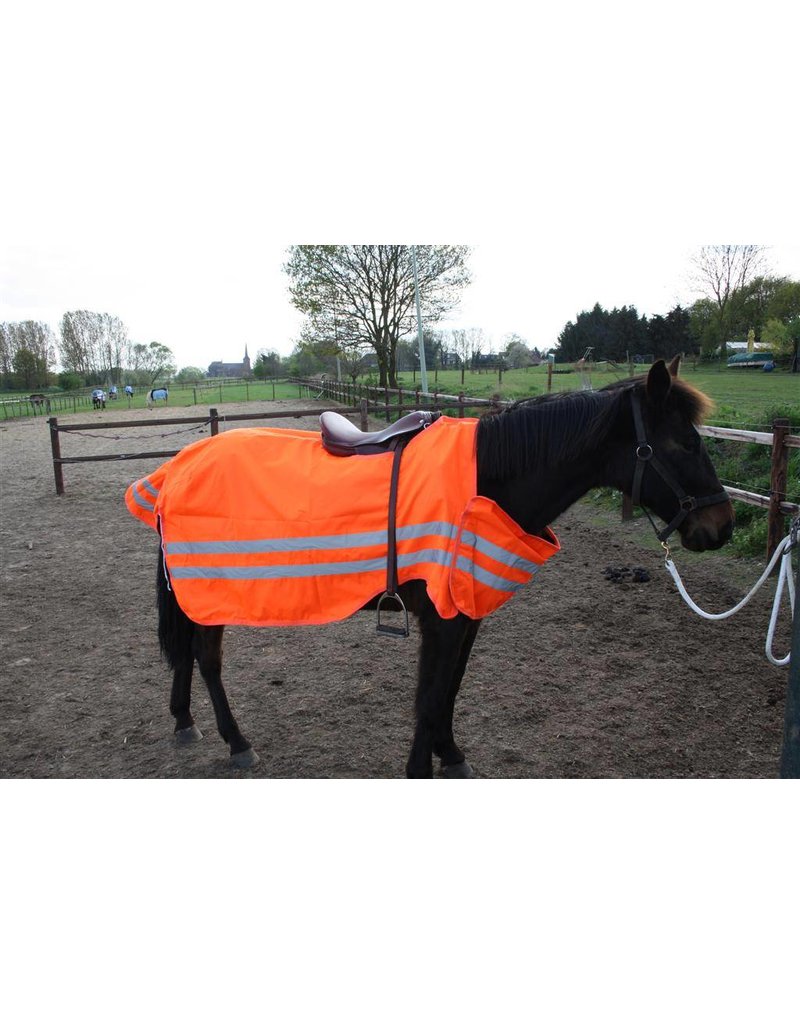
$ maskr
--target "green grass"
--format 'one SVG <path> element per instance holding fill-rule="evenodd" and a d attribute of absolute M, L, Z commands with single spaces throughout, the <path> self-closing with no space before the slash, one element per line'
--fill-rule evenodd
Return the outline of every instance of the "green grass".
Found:
<path fill-rule="evenodd" d="M 227 403 L 299 399 L 300 393 L 298 386 L 281 381 L 275 383 L 254 381 L 216 384 L 209 380 L 196 385 L 183 385 L 174 383 L 169 385 L 169 408 L 211 407 Z M 90 388 L 74 393 L 50 389 L 45 392 L 51 401 L 51 414 L 57 416 L 70 413 L 94 414 Z M 138 388 L 131 399 L 121 392 L 117 400 L 107 402 L 106 409 L 95 414 L 108 417 L 109 412 L 121 416 L 129 409 L 141 409 L 146 407 L 147 388 Z M 0 391 L 0 403 L 10 403 L 1 407 L 0 421 L 30 414 L 30 407 L 23 402 L 31 391 L 20 392 Z M 164 403 L 156 403 L 155 408 L 161 407 Z"/>
<path fill-rule="evenodd" d="M 703 366 L 695 370 L 687 364 L 681 375 L 713 399 L 717 408 L 707 421 L 711 424 L 733 426 L 743 429 L 771 429 L 772 414 L 789 416 L 794 425 L 800 426 L 800 375 L 778 371 L 768 374 L 763 372 Z M 504 372 L 500 383 L 496 372 L 465 373 L 463 390 L 468 397 L 490 398 L 497 393 L 505 401 L 543 394 L 547 391 L 547 367 L 543 366 Z M 460 370 L 441 371 L 428 373 L 429 390 L 437 388 L 439 392 L 457 395 L 462 388 Z M 581 388 L 583 384 L 582 376 L 565 365 L 556 367 L 552 379 L 552 391 L 569 391 Z M 597 388 L 628 376 L 627 369 L 611 370 L 602 365 L 589 375 L 591 386 Z M 419 385 L 419 375 L 400 374 L 400 384 L 412 390 Z M 645 372 L 647 368 L 639 365 L 635 372 Z"/>

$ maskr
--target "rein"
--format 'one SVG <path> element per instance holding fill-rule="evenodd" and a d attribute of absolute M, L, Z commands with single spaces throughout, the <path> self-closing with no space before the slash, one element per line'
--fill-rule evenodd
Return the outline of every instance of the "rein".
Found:
<path fill-rule="evenodd" d="M 700 498 L 686 494 L 680 484 L 656 456 L 653 447 L 648 443 L 641 408 L 640 395 L 635 390 L 631 396 L 637 445 L 636 450 L 636 464 L 631 495 L 633 504 L 641 507 L 645 512 L 661 544 L 666 547 L 666 540 L 683 522 L 690 512 L 700 508 L 729 501 L 729 495 L 723 490 L 715 494 Z M 648 465 L 652 467 L 673 492 L 678 499 L 680 507 L 678 512 L 663 530 L 659 531 L 648 510 L 641 501 L 641 488 L 645 469 Z"/>

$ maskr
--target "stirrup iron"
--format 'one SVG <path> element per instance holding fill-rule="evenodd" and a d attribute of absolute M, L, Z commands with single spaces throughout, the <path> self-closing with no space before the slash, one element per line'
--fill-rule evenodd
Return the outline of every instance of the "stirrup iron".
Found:
<path fill-rule="evenodd" d="M 379 599 L 377 605 L 377 619 L 376 632 L 380 634 L 404 637 L 409 637 L 409 626 L 408 611 L 398 593 L 395 592 L 391 593 L 387 590 Z M 381 609 L 383 604 L 386 600 L 393 601 L 399 605 L 398 611 L 404 615 L 404 626 L 398 626 L 390 625 L 385 622 L 381 622 Z"/>

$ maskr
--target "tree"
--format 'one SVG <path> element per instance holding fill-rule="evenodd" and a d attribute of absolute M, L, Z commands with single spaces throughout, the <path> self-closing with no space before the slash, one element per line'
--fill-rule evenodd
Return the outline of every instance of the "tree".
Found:
<path fill-rule="evenodd" d="M 43 386 L 46 382 L 47 374 L 47 367 L 36 354 L 27 348 L 18 348 L 12 362 L 13 372 L 11 376 L 13 387 L 23 389 L 30 389 Z"/>
<path fill-rule="evenodd" d="M 101 383 L 106 381 L 121 384 L 123 363 L 130 346 L 126 327 L 119 318 L 107 313 L 100 313 L 84 310 L 65 312 L 61 322 L 61 360 L 64 368 L 80 374 L 87 383 Z"/>
<path fill-rule="evenodd" d="M 83 382 L 81 377 L 73 371 L 62 371 L 58 376 L 58 386 L 64 391 L 72 391 L 77 390 L 82 387 Z"/>
<path fill-rule="evenodd" d="M 674 355 L 692 352 L 696 349 L 690 330 L 690 312 L 678 305 L 665 316 L 655 315 L 647 321 L 647 351 L 655 358 L 671 359 Z"/>
<path fill-rule="evenodd" d="M 151 386 L 158 380 L 168 378 L 177 371 L 172 352 L 168 347 L 156 341 L 152 341 L 148 344 L 138 343 L 131 346 L 131 364 L 128 368 L 128 375 L 141 386 Z"/>
<path fill-rule="evenodd" d="M 711 299 L 705 298 L 696 301 L 689 309 L 690 327 L 690 336 L 705 358 L 710 358 L 725 342 L 717 308 Z"/>
<path fill-rule="evenodd" d="M 465 377 L 465 370 L 468 363 L 473 365 L 487 343 L 483 329 L 474 327 L 466 329 L 455 329 L 451 331 L 454 350 L 460 362 L 461 372 L 461 383 L 463 388 Z"/>
<path fill-rule="evenodd" d="M 415 291 L 410 247 L 398 245 L 365 245 L 335 246 L 291 246 L 284 269 L 290 280 L 290 292 L 293 304 L 309 318 L 310 329 L 318 340 L 327 340 L 339 351 L 349 346 L 370 345 L 376 353 L 381 387 L 397 387 L 396 351 L 399 339 L 416 330 Z M 438 321 L 456 305 L 461 291 L 470 281 L 466 260 L 469 250 L 464 246 L 416 246 L 416 253 L 422 319 L 429 325 Z"/>
<path fill-rule="evenodd" d="M 737 330 L 746 332 L 750 324 L 741 324 L 741 308 L 745 290 L 763 269 L 765 264 L 764 247 L 756 245 L 714 245 L 703 247 L 692 260 L 694 270 L 693 279 L 698 290 L 713 303 L 716 325 L 713 331 L 705 333 L 719 338 L 719 345 L 725 344 L 733 337 Z"/>
<path fill-rule="evenodd" d="M 770 299 L 767 309 L 767 318 L 777 318 L 784 323 L 788 323 L 800 316 L 800 282 L 785 279 L 781 279 Z"/>
<path fill-rule="evenodd" d="M 255 377 L 262 380 L 267 378 L 276 377 L 281 373 L 281 359 L 279 354 L 274 350 L 260 350 L 257 354 L 253 372 Z"/>
<path fill-rule="evenodd" d="M 800 346 L 800 315 L 787 323 L 775 318 L 768 320 L 763 330 L 762 339 L 777 356 L 787 358 L 792 373 L 800 372 L 800 360 L 798 353 Z"/>
<path fill-rule="evenodd" d="M 516 369 L 526 367 L 531 365 L 533 361 L 533 354 L 524 339 L 515 333 L 510 333 L 503 338 L 503 350 L 505 363 L 511 369 Z"/>
<path fill-rule="evenodd" d="M 191 382 L 205 379 L 207 375 L 203 369 L 193 366 L 187 366 L 182 368 L 175 375 L 173 379 L 177 382 Z"/>
<path fill-rule="evenodd" d="M 49 325 L 35 320 L 0 324 L 0 375 L 13 385 L 15 377 L 21 374 L 26 382 L 18 385 L 21 387 L 30 388 L 44 387 L 48 384 L 50 371 L 55 363 L 55 337 Z"/>

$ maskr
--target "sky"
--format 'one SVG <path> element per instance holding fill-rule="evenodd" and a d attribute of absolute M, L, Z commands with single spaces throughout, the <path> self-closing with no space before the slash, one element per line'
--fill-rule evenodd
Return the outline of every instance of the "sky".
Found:
<path fill-rule="evenodd" d="M 179 367 L 192 365 L 205 369 L 213 360 L 240 361 L 246 346 L 252 359 L 260 349 L 274 349 L 287 356 L 297 339 L 302 319 L 289 300 L 283 264 L 286 250 L 281 244 L 235 246 L 235 253 L 208 258 L 206 247 L 185 246 L 177 239 L 172 246 L 146 256 L 124 244 L 113 254 L 79 242 L 40 249 L 17 248 L 3 270 L 0 321 L 35 320 L 48 322 L 56 332 L 64 311 L 83 308 L 119 316 L 135 342 L 158 341 L 172 349 Z M 475 244 L 468 261 L 473 277 L 456 310 L 438 327 L 481 327 L 499 350 L 505 335 L 514 332 L 542 351 L 554 346 L 565 323 L 598 302 L 606 308 L 633 304 L 642 315 L 665 314 L 678 303 L 688 305 L 699 296 L 691 280 L 692 247 L 675 245 L 653 249 L 592 244 L 578 251 L 568 246 L 551 245 L 546 253 L 532 252 L 529 246 L 508 240 Z M 766 254 L 773 271 L 800 280 L 800 246 L 771 247 Z M 222 254 L 225 245 L 214 238 L 208 246 Z"/>
<path fill-rule="evenodd" d="M 690 258 L 702 243 L 751 242 L 772 246 L 772 270 L 800 279 L 796 183 L 786 116 L 797 88 L 780 56 L 792 57 L 788 44 L 770 34 L 771 50 L 756 80 L 769 92 L 769 105 L 750 90 L 713 109 L 697 101 L 716 71 L 697 41 L 714 31 L 713 19 L 691 6 L 693 31 L 688 37 L 678 21 L 650 23 L 637 5 L 616 4 L 627 18 L 608 34 L 612 13 L 577 4 L 541 17 L 535 37 L 521 40 L 451 3 L 409 6 L 409 25 L 392 25 L 396 55 L 416 44 L 426 76 L 415 86 L 410 73 L 391 78 L 402 126 L 397 135 L 385 131 L 386 97 L 364 77 L 358 44 L 363 5 L 346 2 L 335 17 L 324 4 L 306 3 L 266 18 L 251 4 L 143 4 L 136 9 L 87 1 L 65 6 L 34 0 L 11 13 L 2 84 L 15 101 L 4 111 L 5 154 L 0 166 L 0 321 L 43 320 L 57 330 L 64 311 L 84 308 L 118 316 L 135 342 L 160 341 L 173 351 L 178 367 L 234 360 L 272 347 L 286 356 L 299 334 L 300 317 L 290 304 L 282 265 L 288 244 L 315 242 L 459 243 L 472 245 L 473 282 L 445 326 L 481 327 L 497 346 L 512 331 L 540 349 L 552 347 L 565 323 L 593 306 L 635 305 L 641 314 L 661 313 L 699 297 L 689 283 Z M 436 48 L 436 40 L 487 52 L 502 41 L 506 49 L 451 85 L 459 59 Z M 732 41 L 754 42 L 760 32 L 727 6 Z M 758 115 L 761 138 L 781 138 L 766 154 L 741 127 Z M 349 17 L 358 31 L 335 51 L 325 41 Z M 562 36 L 569 44 L 569 63 L 558 62 L 543 40 Z M 622 25 L 644 42 L 636 49 L 618 35 Z M 679 76 L 669 55 L 678 45 L 683 64 Z M 445 112 L 438 117 L 428 95 L 435 89 Z M 317 32 L 300 32 L 312 13 Z M 654 57 L 654 31 L 664 53 Z"/>

